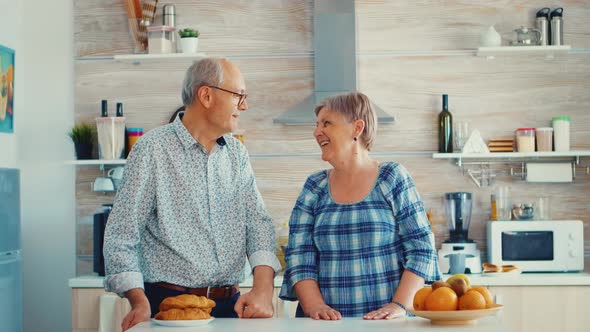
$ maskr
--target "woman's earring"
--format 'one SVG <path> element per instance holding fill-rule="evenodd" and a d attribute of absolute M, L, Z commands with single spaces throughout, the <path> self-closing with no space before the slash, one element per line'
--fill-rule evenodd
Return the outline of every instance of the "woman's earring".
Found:
<path fill-rule="evenodd" d="M 354 140 L 354 141 L 358 141 L 358 139 L 355 135 Z"/>

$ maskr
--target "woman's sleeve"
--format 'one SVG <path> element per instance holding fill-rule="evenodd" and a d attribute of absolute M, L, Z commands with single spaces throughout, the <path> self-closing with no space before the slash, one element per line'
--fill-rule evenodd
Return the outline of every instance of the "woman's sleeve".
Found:
<path fill-rule="evenodd" d="M 409 172 L 402 166 L 398 164 L 391 169 L 389 176 L 388 198 L 392 203 L 392 208 L 398 228 L 403 250 L 404 264 L 404 268 L 412 272 L 425 279 L 426 284 L 442 279 L 439 268 L 434 236 L 424 208 L 424 204 L 416 188 Z"/>
<path fill-rule="evenodd" d="M 298 198 L 292 212 L 289 223 L 289 238 L 285 258 L 286 265 L 282 287 L 279 295 L 281 299 L 294 301 L 298 299 L 293 286 L 298 282 L 307 279 L 318 280 L 317 251 L 313 239 L 313 233 L 315 217 L 313 210 L 313 206 L 317 198 L 314 190 L 317 186 L 310 176 L 306 182 L 303 189 Z"/>

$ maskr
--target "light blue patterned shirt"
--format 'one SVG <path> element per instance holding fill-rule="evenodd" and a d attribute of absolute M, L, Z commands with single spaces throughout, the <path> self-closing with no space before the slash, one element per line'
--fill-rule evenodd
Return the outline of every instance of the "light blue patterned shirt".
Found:
<path fill-rule="evenodd" d="M 247 256 L 252 268 L 261 265 L 271 266 L 276 272 L 281 270 L 280 264 L 274 253 L 276 240 L 273 224 L 257 188 L 247 151 L 238 140 L 228 135 L 220 138 L 210 154 L 190 134 L 180 120 L 181 114 L 173 123 L 151 130 L 135 144 L 128 158 L 121 189 L 117 195 L 105 230 L 104 249 L 106 271 L 105 290 L 121 294 L 132 288 L 143 288 L 143 282 L 166 282 L 187 287 L 204 287 L 237 284 L 245 279 L 244 268 Z"/>
<path fill-rule="evenodd" d="M 308 178 L 291 214 L 289 240 L 286 252 L 286 268 L 280 298 L 287 300 L 297 300 L 293 285 L 302 280 L 309 279 L 316 280 L 326 304 L 339 311 L 344 316 L 362 316 L 391 302 L 404 271 L 408 270 L 423 278 L 429 283 L 441 278 L 433 236 L 421 199 L 407 170 L 397 163 L 389 162 L 380 165 L 378 176 L 373 188 L 365 198 L 355 203 L 345 204 L 336 203 L 331 197 L 327 170 L 318 172 Z"/>

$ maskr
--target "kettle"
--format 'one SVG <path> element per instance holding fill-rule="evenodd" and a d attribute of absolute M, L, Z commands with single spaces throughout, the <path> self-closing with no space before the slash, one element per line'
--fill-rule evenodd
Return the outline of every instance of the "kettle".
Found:
<path fill-rule="evenodd" d="M 541 43 L 542 37 L 542 32 L 538 29 L 525 27 L 523 26 L 514 30 L 516 34 L 516 40 L 513 41 L 512 44 L 522 46 L 539 45 Z"/>

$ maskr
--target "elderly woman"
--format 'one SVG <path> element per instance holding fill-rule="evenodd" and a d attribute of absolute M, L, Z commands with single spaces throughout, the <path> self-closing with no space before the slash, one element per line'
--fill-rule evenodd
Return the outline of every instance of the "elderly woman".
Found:
<path fill-rule="evenodd" d="M 337 320 L 343 317 L 362 316 L 366 319 L 389 319 L 406 315 L 406 307 L 411 306 L 414 293 L 425 284 L 440 279 L 433 236 L 422 201 L 407 170 L 396 162 L 379 163 L 368 155 L 374 143 L 377 124 L 376 116 L 368 98 L 363 93 L 351 93 L 329 98 L 316 107 L 315 112 L 317 118 L 314 136 L 321 150 L 323 160 L 329 162 L 333 168 L 315 173 L 308 177 L 292 211 L 288 246 L 286 252 L 286 266 L 280 298 L 286 300 L 298 300 L 297 317 L 309 316 L 314 319 Z"/>

